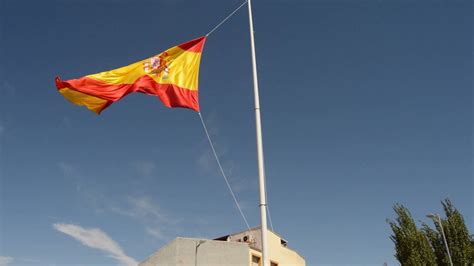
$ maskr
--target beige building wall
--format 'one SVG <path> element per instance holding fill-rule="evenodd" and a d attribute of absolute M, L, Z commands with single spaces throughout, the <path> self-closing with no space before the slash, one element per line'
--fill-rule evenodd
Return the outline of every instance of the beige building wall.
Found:
<path fill-rule="evenodd" d="M 244 243 L 233 243 L 203 239 L 180 238 L 179 237 L 169 243 L 153 254 L 148 258 L 139 264 L 139 266 L 248 266 L 248 262 L 247 258 L 249 251 L 248 245 Z"/>
<path fill-rule="evenodd" d="M 164 246 L 140 264 L 138 266 L 242 266 L 262 266 L 261 255 L 261 233 L 260 228 L 254 228 L 249 230 L 234 234 L 221 237 L 214 240 L 205 239 L 177 238 Z M 295 251 L 287 247 L 287 242 L 278 235 L 271 231 L 268 231 L 269 253 L 269 258 L 273 264 L 270 266 L 305 266 L 305 260 Z"/>
<path fill-rule="evenodd" d="M 268 232 L 269 256 L 270 261 L 275 264 L 271 265 L 286 266 L 305 266 L 305 261 L 303 257 L 302 257 L 295 251 L 283 246 L 281 243 L 281 238 L 273 232 L 269 231 Z M 252 257 L 256 256 L 260 258 L 260 262 L 259 266 L 262 266 L 261 259 L 262 255 L 259 249 L 251 248 L 249 254 L 249 265 L 254 266 L 252 263 Z"/>
<path fill-rule="evenodd" d="M 305 266 L 305 262 L 304 258 L 295 251 L 287 247 L 287 241 L 280 237 L 280 236 L 269 230 L 267 235 L 269 247 L 269 257 L 272 262 L 279 266 Z M 255 262 L 252 262 L 252 255 L 257 256 L 261 258 L 261 249 L 262 245 L 261 236 L 261 231 L 260 227 L 256 227 L 249 230 L 238 233 L 233 234 L 226 236 L 228 242 L 247 242 L 250 248 L 249 257 L 249 265 L 254 266 Z M 245 236 L 246 240 L 243 240 Z M 226 237 L 222 237 L 222 239 Z"/>

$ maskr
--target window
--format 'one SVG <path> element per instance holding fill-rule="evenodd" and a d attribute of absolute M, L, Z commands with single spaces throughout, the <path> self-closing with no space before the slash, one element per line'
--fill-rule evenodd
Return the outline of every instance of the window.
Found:
<path fill-rule="evenodd" d="M 252 255 L 252 262 L 251 266 L 262 266 L 261 258 L 259 257 L 260 256 Z M 273 266 L 278 266 L 278 263 L 273 261 L 270 261 L 270 265 Z"/>
<path fill-rule="evenodd" d="M 260 257 L 253 255 L 252 256 L 252 262 L 251 266 L 260 266 Z"/>

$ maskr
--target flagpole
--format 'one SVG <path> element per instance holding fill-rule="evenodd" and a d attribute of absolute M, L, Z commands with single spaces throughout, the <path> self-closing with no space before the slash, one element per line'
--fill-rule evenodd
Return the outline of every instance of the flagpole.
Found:
<path fill-rule="evenodd" d="M 248 0 L 249 25 L 250 29 L 251 50 L 254 93 L 255 108 L 256 128 L 257 148 L 258 168 L 259 176 L 260 210 L 261 220 L 262 254 L 263 266 L 269 266 L 268 248 L 267 229 L 267 225 L 266 210 L 267 206 L 266 202 L 265 181 L 264 158 L 263 152 L 262 133 L 260 111 L 260 107 L 258 83 L 256 61 L 255 43 L 254 38 L 253 19 L 251 3 L 251 0 Z"/>

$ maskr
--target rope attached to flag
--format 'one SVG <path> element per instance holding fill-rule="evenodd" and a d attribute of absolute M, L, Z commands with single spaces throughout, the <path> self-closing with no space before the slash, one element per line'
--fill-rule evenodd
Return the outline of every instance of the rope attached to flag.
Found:
<path fill-rule="evenodd" d="M 249 231 L 250 227 L 246 218 L 237 200 L 235 195 L 221 164 L 217 154 L 214 147 L 213 142 L 212 142 L 206 126 L 204 121 L 200 112 L 198 112 L 198 114 L 209 142 L 213 153 L 219 167 L 221 173 L 223 177 L 237 207 Z"/>
<path fill-rule="evenodd" d="M 231 186 L 221 164 L 211 139 L 204 121 L 200 112 L 198 114 L 210 145 L 215 158 L 218 165 L 221 173 L 223 177 L 235 203 L 249 231 L 250 231 L 250 227 L 244 214 L 238 202 Z M 205 35 L 207 37 L 210 35 L 222 25 L 229 19 L 246 4 L 248 3 L 248 0 L 244 0 L 241 5 L 234 10 Z M 274 231 L 273 225 L 268 204 L 268 199 L 267 202 L 267 208 L 266 208 L 268 215 L 271 229 Z M 266 192 L 265 197 L 267 198 Z"/>
<path fill-rule="evenodd" d="M 212 33 L 223 24 L 231 17 L 241 8 L 249 1 L 247 0 L 245 0 L 241 5 L 232 12 L 225 18 L 219 23 L 211 30 L 206 34 L 206 37 L 210 35 Z"/>

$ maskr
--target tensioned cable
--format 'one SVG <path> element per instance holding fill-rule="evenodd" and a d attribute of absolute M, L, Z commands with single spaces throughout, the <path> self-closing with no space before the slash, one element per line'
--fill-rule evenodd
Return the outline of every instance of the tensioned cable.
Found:
<path fill-rule="evenodd" d="M 275 232 L 273 225 L 271 216 L 270 212 L 269 203 L 268 205 L 268 200 L 267 195 L 265 190 L 266 204 L 267 202 L 266 209 L 268 214 L 270 225 L 272 231 Z"/>
<path fill-rule="evenodd" d="M 198 112 L 200 119 L 209 142 L 215 158 L 219 167 L 221 173 L 223 177 L 237 207 L 249 231 L 250 227 L 244 214 L 240 206 L 232 189 L 229 182 L 227 177 L 224 171 L 217 154 L 214 147 L 213 142 L 212 142 L 206 126 L 204 121 L 200 112 Z"/>
<path fill-rule="evenodd" d="M 250 228 L 245 216 L 243 213 L 232 189 L 224 172 L 214 148 L 213 144 L 209 135 L 201 114 L 202 113 L 198 113 L 203 126 L 210 144 L 216 160 L 219 166 L 221 172 L 225 180 L 231 194 L 246 224 L 248 229 L 250 230 Z M 211 30 L 206 34 L 206 38 L 216 30 L 229 19 L 239 10 L 246 4 L 248 3 L 248 0 L 245 0 L 241 5 L 234 10 Z M 266 209 L 267 211 L 271 229 L 274 231 L 274 229 L 272 221 L 269 207 L 268 202 L 267 195 L 265 195 L 267 203 Z"/>
<path fill-rule="evenodd" d="M 219 23 L 210 31 L 206 34 L 206 37 L 210 35 L 212 33 L 223 24 L 231 17 L 241 8 L 249 1 L 247 0 L 246 0 L 238 7 L 225 18 Z"/>

